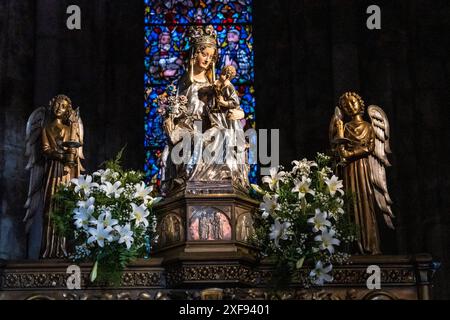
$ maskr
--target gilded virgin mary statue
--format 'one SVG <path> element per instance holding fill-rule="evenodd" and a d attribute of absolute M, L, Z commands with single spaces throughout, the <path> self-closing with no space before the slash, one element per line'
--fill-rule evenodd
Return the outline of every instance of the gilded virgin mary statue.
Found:
<path fill-rule="evenodd" d="M 360 254 L 381 254 L 380 237 L 377 219 L 380 215 L 389 228 L 394 229 L 392 221 L 393 215 L 391 207 L 392 201 L 388 191 L 385 166 L 390 166 L 387 154 L 391 153 L 389 142 L 389 123 L 385 113 L 379 106 L 371 105 L 367 108 L 370 122 L 364 121 L 364 102 L 360 96 L 353 92 L 346 92 L 339 98 L 339 105 L 336 109 L 330 124 L 330 140 L 333 148 L 340 158 L 340 162 L 338 166 L 340 170 L 339 175 L 343 177 L 346 192 L 352 196 L 351 206 L 353 213 L 353 219 L 358 228 L 358 246 Z"/>
<path fill-rule="evenodd" d="M 186 188 L 186 184 L 203 185 L 208 184 L 212 187 L 227 181 L 236 189 L 248 192 L 248 163 L 245 156 L 246 144 L 243 129 L 239 120 L 244 118 L 244 113 L 239 104 L 239 99 L 230 81 L 237 71 L 225 69 L 219 80 L 215 79 L 216 72 L 215 68 L 218 52 L 216 35 L 212 26 L 203 27 L 197 26 L 190 29 L 190 48 L 187 71 L 179 80 L 176 86 L 164 101 L 169 103 L 164 120 L 164 128 L 169 139 L 162 156 L 161 177 L 163 193 L 169 194 L 176 190 Z"/>
<path fill-rule="evenodd" d="M 30 171 L 30 180 L 27 201 L 25 205 L 26 213 L 24 220 L 28 239 L 28 257 L 33 259 L 38 258 L 64 258 L 67 254 L 65 238 L 58 235 L 51 215 L 57 204 L 53 198 L 58 186 L 63 183 L 67 183 L 80 175 L 80 171 L 84 171 L 80 161 L 84 159 L 82 147 L 83 141 L 83 126 L 78 109 L 73 108 L 70 98 L 64 95 L 58 95 L 49 101 L 49 106 L 36 109 L 29 118 L 26 129 L 26 156 L 28 156 L 28 163 L 26 168 Z"/>

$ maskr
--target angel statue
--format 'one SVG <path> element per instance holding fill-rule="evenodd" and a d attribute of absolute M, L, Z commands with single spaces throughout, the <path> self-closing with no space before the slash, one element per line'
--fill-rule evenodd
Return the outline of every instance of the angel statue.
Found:
<path fill-rule="evenodd" d="M 385 167 L 390 165 L 387 154 L 391 153 L 389 142 L 389 123 L 386 115 L 380 107 L 371 105 L 367 108 L 371 123 L 366 122 L 363 118 L 364 114 L 364 102 L 360 96 L 353 92 L 346 92 L 339 98 L 339 106 L 335 108 L 335 113 L 331 120 L 329 134 L 332 147 L 340 159 L 338 167 L 339 172 L 343 178 L 346 191 L 352 195 L 354 223 L 358 226 L 358 248 L 361 254 L 381 254 L 379 230 L 377 223 L 377 213 L 381 213 L 387 226 L 394 230 L 392 221 L 393 215 L 391 208 L 392 202 L 388 193 Z M 341 110 L 350 118 L 345 123 Z"/>
<path fill-rule="evenodd" d="M 78 177 L 83 169 L 80 160 L 84 159 L 82 147 L 83 141 L 83 125 L 79 113 L 79 109 L 73 107 L 70 98 L 64 95 L 58 95 L 50 100 L 48 108 L 44 106 L 35 110 L 28 119 L 26 130 L 26 154 L 28 161 L 26 169 L 30 171 L 30 179 L 28 197 L 25 205 L 26 213 L 24 220 L 28 241 L 28 257 L 33 259 L 38 258 L 62 258 L 66 256 L 66 239 L 57 234 L 51 216 L 56 204 L 52 198 L 59 184 L 68 182 L 72 179 Z"/>

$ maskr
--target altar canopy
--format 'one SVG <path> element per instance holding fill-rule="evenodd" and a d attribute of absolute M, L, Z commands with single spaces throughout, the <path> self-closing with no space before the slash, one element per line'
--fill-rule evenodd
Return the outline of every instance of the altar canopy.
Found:
<path fill-rule="evenodd" d="M 158 107 L 157 97 L 165 91 L 167 86 L 181 77 L 185 71 L 189 46 L 187 33 L 190 26 L 197 25 L 212 25 L 217 33 L 219 52 L 219 57 L 216 63 L 216 71 L 219 72 L 225 65 L 233 65 L 237 71 L 237 76 L 233 81 L 239 96 L 241 106 L 245 113 L 245 117 L 242 121 L 244 129 L 255 128 L 254 69 L 252 23 L 252 0 L 231 0 L 227 1 L 195 0 L 168 0 L 157 1 L 145 0 L 145 73 L 144 77 L 145 93 L 145 138 L 144 143 L 146 154 L 145 170 L 147 179 L 152 180 L 159 185 L 160 181 L 159 168 L 160 158 L 166 143 L 166 138 L 162 125 L 163 120 L 157 111 Z M 251 165 L 249 176 L 250 182 L 256 183 L 257 165 Z"/>

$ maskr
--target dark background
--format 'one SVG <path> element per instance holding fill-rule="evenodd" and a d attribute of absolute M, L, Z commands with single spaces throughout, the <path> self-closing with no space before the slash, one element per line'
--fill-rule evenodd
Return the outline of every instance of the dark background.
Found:
<path fill-rule="evenodd" d="M 435 277 L 435 298 L 450 298 L 450 262 L 449 161 L 448 146 L 450 139 L 449 121 L 450 87 L 450 3 L 446 0 L 405 0 L 373 1 L 349 0 L 292 0 L 288 1 L 254 1 L 255 92 L 257 108 L 257 127 L 262 128 L 280 128 L 281 162 L 287 166 L 292 159 L 309 157 L 328 148 L 328 124 L 338 97 L 349 89 L 360 93 L 367 104 L 377 104 L 385 109 L 391 124 L 392 167 L 388 171 L 390 192 L 395 203 L 393 209 L 397 217 L 395 233 L 383 230 L 383 247 L 385 253 L 431 253 L 443 265 Z M 1 0 L 0 6 L 0 259 L 22 259 L 25 254 L 24 232 L 22 222 L 28 179 L 24 149 L 25 126 L 28 117 L 36 107 L 45 104 L 56 94 L 65 93 L 81 108 L 86 130 L 85 152 L 87 170 L 92 171 L 103 161 L 114 156 L 123 145 L 128 144 L 124 163 L 126 167 L 142 169 L 144 160 L 143 139 L 143 1 L 103 0 Z M 66 7 L 72 4 L 80 5 L 82 12 L 82 31 L 69 31 L 66 27 Z M 367 30 L 366 25 L 366 7 L 375 3 L 381 7 L 381 30 Z"/>

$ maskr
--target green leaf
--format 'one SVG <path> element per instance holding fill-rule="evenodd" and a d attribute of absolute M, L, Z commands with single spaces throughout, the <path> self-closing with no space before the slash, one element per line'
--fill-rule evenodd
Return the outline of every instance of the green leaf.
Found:
<path fill-rule="evenodd" d="M 115 161 L 116 163 L 120 163 L 125 149 L 126 149 L 127 145 L 126 143 L 118 153 L 116 156 Z"/>
<path fill-rule="evenodd" d="M 98 260 L 97 260 L 94 265 L 90 275 L 90 281 L 93 282 L 94 282 L 97 277 L 98 264 Z"/>
<path fill-rule="evenodd" d="M 304 255 L 303 257 L 299 259 L 296 263 L 296 268 L 299 269 L 302 267 L 305 259 Z"/>

